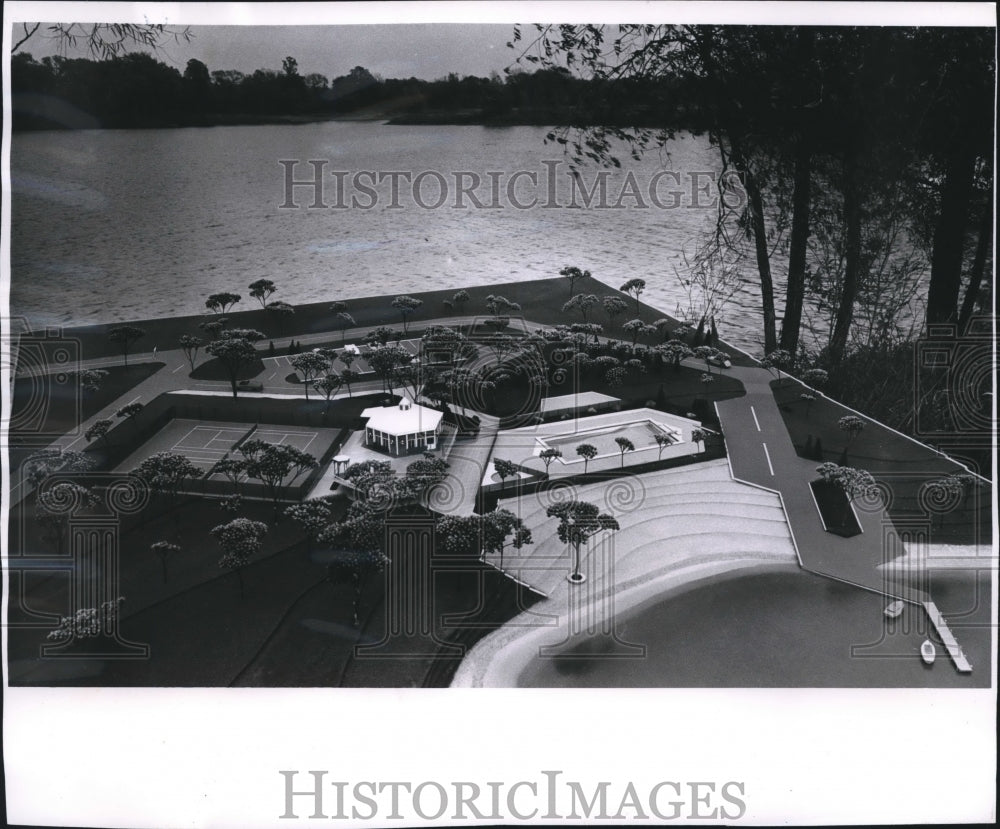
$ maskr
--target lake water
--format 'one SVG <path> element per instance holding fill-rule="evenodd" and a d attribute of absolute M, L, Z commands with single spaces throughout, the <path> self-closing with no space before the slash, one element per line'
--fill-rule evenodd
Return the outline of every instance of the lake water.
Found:
<path fill-rule="evenodd" d="M 614 289 L 633 276 L 647 280 L 645 300 L 671 314 L 688 307 L 689 297 L 676 276 L 685 250 L 690 254 L 715 218 L 715 208 L 692 206 L 690 173 L 717 170 L 717 157 L 705 138 L 685 135 L 670 143 L 668 155 L 654 151 L 608 175 L 609 204 L 616 201 L 631 172 L 646 208 L 625 196 L 620 209 L 541 207 L 571 202 L 568 168 L 559 147 L 543 145 L 545 128 L 426 127 L 336 122 L 315 124 L 131 131 L 126 130 L 20 133 L 12 141 L 12 311 L 38 325 L 70 325 L 202 312 L 207 294 L 227 289 L 244 294 L 243 307 L 250 307 L 245 286 L 261 277 L 279 285 L 274 298 L 296 303 L 556 276 L 563 266 L 577 264 Z M 300 159 L 293 171 L 297 180 L 313 177 L 308 160 L 327 160 L 324 198 L 329 205 L 338 203 L 334 171 L 349 171 L 344 195 L 366 205 L 372 199 L 350 184 L 356 171 L 440 171 L 448 188 L 448 202 L 438 209 L 425 209 L 412 200 L 412 187 L 400 178 L 399 208 L 391 207 L 390 178 L 380 184 L 374 208 L 312 209 L 312 189 L 300 187 L 293 192 L 300 209 L 285 209 L 285 169 L 278 161 Z M 720 334 L 751 351 L 759 350 L 759 301 L 753 265 L 749 262 L 745 286 L 719 320 Z M 473 190 L 483 209 L 457 194 L 455 172 L 476 173 L 483 183 Z M 681 182 L 661 174 L 654 187 L 661 204 L 671 204 L 673 191 L 682 204 L 669 210 L 654 206 L 648 194 L 654 175 L 663 170 L 679 172 Z M 512 198 L 524 204 L 535 196 L 541 205 L 517 210 L 507 196 L 512 174 L 520 169 L 539 178 L 535 187 L 527 174 L 515 180 Z M 419 197 L 425 205 L 436 201 L 441 180 L 425 175 Z M 582 169 L 584 185 L 593 186 L 597 168 Z M 557 182 L 556 199 L 549 199 L 547 180 Z"/>
<path fill-rule="evenodd" d="M 977 573 L 934 573 L 933 595 L 974 667 L 973 674 L 958 674 L 934 632 L 927 629 L 927 615 L 909 605 L 898 619 L 890 620 L 882 614 L 887 602 L 883 596 L 804 572 L 743 574 L 738 577 L 723 577 L 657 601 L 624 616 L 617 629 L 623 642 L 646 645 L 646 657 L 639 659 L 600 659 L 600 649 L 584 643 L 565 653 L 571 658 L 535 658 L 519 678 L 520 687 L 817 687 L 840 688 L 911 687 L 989 688 L 991 672 L 990 572 Z M 919 657 L 920 643 L 928 636 L 938 644 L 935 664 L 925 665 Z"/>

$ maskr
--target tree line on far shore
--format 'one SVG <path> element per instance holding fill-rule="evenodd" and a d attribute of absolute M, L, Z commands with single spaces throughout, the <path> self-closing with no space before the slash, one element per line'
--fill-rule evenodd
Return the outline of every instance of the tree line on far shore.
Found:
<path fill-rule="evenodd" d="M 44 57 L 37 61 L 28 51 L 12 56 L 11 76 L 14 99 L 13 129 L 96 128 L 134 128 L 237 123 L 344 116 L 366 112 L 413 121 L 488 123 L 655 123 L 666 108 L 678 124 L 696 121 L 690 96 L 682 95 L 673 82 L 663 79 L 630 81 L 624 84 L 575 77 L 564 68 L 512 72 L 503 77 L 495 72 L 488 77 L 450 75 L 436 80 L 382 78 L 360 65 L 333 79 L 319 73 L 300 74 L 297 59 L 288 55 L 279 70 L 262 68 L 248 74 L 234 70 L 212 70 L 200 60 L 189 59 L 182 73 L 145 52 L 133 52 L 104 59 Z"/>

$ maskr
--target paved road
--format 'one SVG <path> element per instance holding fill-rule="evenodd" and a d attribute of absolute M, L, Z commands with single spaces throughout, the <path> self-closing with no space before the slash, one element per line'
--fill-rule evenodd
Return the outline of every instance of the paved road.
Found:
<path fill-rule="evenodd" d="M 735 367 L 726 372 L 742 383 L 748 393 L 743 397 L 718 402 L 716 406 L 726 441 L 733 478 L 780 492 L 802 566 L 810 571 L 913 602 L 927 601 L 927 594 L 898 586 L 887 580 L 877 567 L 905 553 L 904 545 L 887 513 L 881 507 L 865 509 L 856 504 L 855 511 L 864 532 L 849 539 L 825 532 L 809 484 L 818 477 L 816 462 L 798 457 L 770 387 L 773 376 L 764 369 Z"/>

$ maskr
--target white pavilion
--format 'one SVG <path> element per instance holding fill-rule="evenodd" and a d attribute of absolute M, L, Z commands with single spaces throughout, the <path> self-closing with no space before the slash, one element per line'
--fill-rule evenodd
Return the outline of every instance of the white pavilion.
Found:
<path fill-rule="evenodd" d="M 368 420 L 365 427 L 365 445 L 398 456 L 436 450 L 441 429 L 443 413 L 415 403 L 405 396 L 398 403 L 390 406 L 367 408 L 361 412 L 361 417 Z"/>

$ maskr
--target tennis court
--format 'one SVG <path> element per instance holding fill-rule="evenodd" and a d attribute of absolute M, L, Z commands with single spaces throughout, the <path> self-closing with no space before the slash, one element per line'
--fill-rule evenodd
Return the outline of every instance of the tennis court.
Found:
<path fill-rule="evenodd" d="M 234 454 L 247 439 L 261 440 L 271 444 L 288 445 L 321 458 L 339 432 L 332 429 L 306 429 L 265 424 L 259 427 L 251 423 L 204 421 L 178 418 L 172 420 L 128 457 L 117 468 L 122 471 L 133 470 L 147 457 L 160 452 L 170 452 L 183 455 L 207 474 L 211 468 L 228 454 Z"/>

